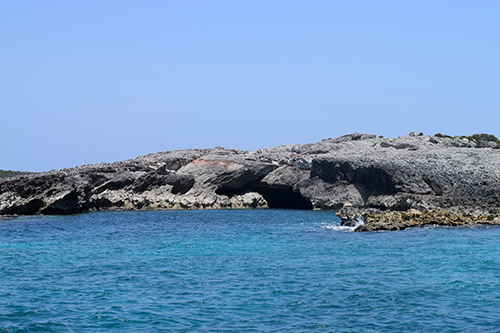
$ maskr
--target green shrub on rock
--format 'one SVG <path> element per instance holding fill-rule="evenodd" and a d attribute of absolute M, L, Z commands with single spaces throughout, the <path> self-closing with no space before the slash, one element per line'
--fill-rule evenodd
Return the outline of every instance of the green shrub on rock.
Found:
<path fill-rule="evenodd" d="M 445 134 L 437 133 L 433 136 L 441 138 L 458 139 L 466 139 L 470 142 L 477 148 L 490 147 L 496 149 L 500 149 L 500 141 L 495 135 L 483 133 L 479 134 L 474 134 L 471 136 L 457 136 L 453 137 Z M 496 144 L 496 147 L 491 144 L 492 142 Z"/>
<path fill-rule="evenodd" d="M 434 136 L 441 138 L 448 138 L 452 139 L 454 138 L 448 135 L 444 135 L 440 133 L 436 133 Z"/>
<path fill-rule="evenodd" d="M 0 179 L 12 177 L 21 175 L 30 174 L 33 172 L 26 172 L 7 170 L 0 170 Z"/>

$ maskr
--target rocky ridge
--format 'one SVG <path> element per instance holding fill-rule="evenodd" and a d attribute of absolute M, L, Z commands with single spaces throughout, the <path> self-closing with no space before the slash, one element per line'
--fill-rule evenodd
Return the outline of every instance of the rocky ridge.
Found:
<path fill-rule="evenodd" d="M 353 225 L 361 216 L 365 222 L 356 231 L 393 230 L 430 224 L 461 225 L 496 224 L 500 213 L 500 150 L 495 149 L 497 142 L 483 140 L 479 142 L 466 137 L 428 136 L 412 133 L 405 137 L 389 138 L 367 134 L 354 133 L 337 138 L 329 138 L 317 143 L 288 145 L 251 151 L 221 148 L 180 150 L 156 153 L 121 162 L 95 164 L 0 180 L 0 215 L 69 214 L 100 210 L 219 209 L 264 208 L 284 208 L 338 210 L 344 225 Z"/>

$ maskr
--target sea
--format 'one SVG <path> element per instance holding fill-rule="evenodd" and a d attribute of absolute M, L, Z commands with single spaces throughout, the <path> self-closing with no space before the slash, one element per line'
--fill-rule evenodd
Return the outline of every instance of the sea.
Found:
<path fill-rule="evenodd" d="M 500 227 L 448 228 L 431 226 L 400 231 L 358 233 L 340 225 L 340 221 L 332 211 L 266 210 L 201 210 L 122 212 L 97 212 L 66 216 L 32 216 L 0 221 L 0 332 L 500 332 Z"/>

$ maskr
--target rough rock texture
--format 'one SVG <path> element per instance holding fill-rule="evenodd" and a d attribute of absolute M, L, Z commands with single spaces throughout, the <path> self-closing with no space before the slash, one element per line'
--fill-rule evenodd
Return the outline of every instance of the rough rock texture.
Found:
<path fill-rule="evenodd" d="M 254 152 L 223 148 L 170 151 L 141 156 L 135 159 L 116 163 L 104 163 L 0 180 L 0 214 L 69 214 L 98 210 L 212 209 L 223 208 L 285 208 L 338 210 L 345 226 L 362 217 L 366 221 L 357 231 L 396 229 L 429 224 L 468 225 L 496 223 L 500 214 L 500 150 L 492 149 L 493 145 L 482 144 L 481 148 L 466 138 L 451 138 L 410 134 L 405 137 L 385 138 L 367 134 L 354 133 L 333 139 L 329 138 L 318 143 L 289 145 L 263 149 Z"/>

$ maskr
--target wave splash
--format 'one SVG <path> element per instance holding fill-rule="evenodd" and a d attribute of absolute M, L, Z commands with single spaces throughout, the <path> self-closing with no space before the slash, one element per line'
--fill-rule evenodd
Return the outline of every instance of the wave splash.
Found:
<path fill-rule="evenodd" d="M 324 229 L 338 231 L 348 232 L 352 232 L 359 226 L 364 224 L 364 221 L 362 217 L 360 216 L 358 216 L 353 226 L 349 226 L 331 225 L 323 226 Z"/>

